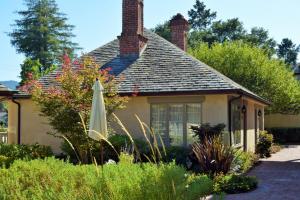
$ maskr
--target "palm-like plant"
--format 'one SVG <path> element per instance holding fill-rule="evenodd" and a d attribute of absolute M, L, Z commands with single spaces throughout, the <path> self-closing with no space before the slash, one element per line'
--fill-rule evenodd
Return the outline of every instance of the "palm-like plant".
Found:
<path fill-rule="evenodd" d="M 195 143 L 193 146 L 193 152 L 200 166 L 201 170 L 201 172 L 208 174 L 211 176 L 215 176 L 222 173 L 225 174 L 229 172 L 232 163 L 234 159 L 234 150 L 232 147 L 224 145 L 221 136 L 214 136 L 210 137 L 206 137 L 200 142 L 202 143 Z"/>

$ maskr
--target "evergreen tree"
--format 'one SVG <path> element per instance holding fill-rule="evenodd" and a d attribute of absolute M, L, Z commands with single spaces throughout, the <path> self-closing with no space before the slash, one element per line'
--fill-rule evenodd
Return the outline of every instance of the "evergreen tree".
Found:
<path fill-rule="evenodd" d="M 72 33 L 74 26 L 68 25 L 66 15 L 60 12 L 55 0 L 25 0 L 26 10 L 16 12 L 21 16 L 21 19 L 15 20 L 14 29 L 9 35 L 11 38 L 12 45 L 16 47 L 18 53 L 25 53 L 25 56 L 34 60 L 38 60 L 41 64 L 40 72 L 43 72 L 50 68 L 54 64 L 59 63 L 60 57 L 66 51 L 72 54 L 75 49 L 78 49 L 78 45 L 70 40 L 74 36 Z"/>
<path fill-rule="evenodd" d="M 292 40 L 288 39 L 289 38 L 284 38 L 281 43 L 281 44 L 278 45 L 277 53 L 278 57 L 284 60 L 286 64 L 291 65 L 296 65 L 297 61 L 297 57 L 300 49 L 300 46 L 295 46 L 297 45 L 293 43 Z"/>
<path fill-rule="evenodd" d="M 188 12 L 189 18 L 189 22 L 193 29 L 197 30 L 201 30 L 205 29 L 209 26 L 211 25 L 212 21 L 216 18 L 217 14 L 216 12 L 212 12 L 210 9 L 206 9 L 206 5 L 202 2 L 200 0 L 196 0 L 196 2 L 192 9 Z"/>

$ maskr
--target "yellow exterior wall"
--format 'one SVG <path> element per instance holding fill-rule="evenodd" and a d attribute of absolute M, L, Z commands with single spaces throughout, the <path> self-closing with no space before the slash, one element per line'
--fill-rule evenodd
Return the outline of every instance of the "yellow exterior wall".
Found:
<path fill-rule="evenodd" d="M 299 128 L 300 126 L 300 115 L 288 115 L 276 114 L 272 114 L 270 115 L 266 115 L 265 118 L 265 127 L 268 128 Z"/>
<path fill-rule="evenodd" d="M 37 143 L 43 145 L 51 146 L 54 153 L 61 153 L 60 147 L 62 140 L 54 137 L 46 133 L 53 131 L 48 123 L 46 118 L 41 116 L 38 108 L 32 100 L 28 99 L 24 100 L 16 100 L 21 103 L 21 144 L 33 144 Z M 18 124 L 17 109 L 17 105 L 11 102 L 9 104 L 8 122 L 9 126 L 9 143 L 17 143 L 17 130 Z"/>
<path fill-rule="evenodd" d="M 62 140 L 58 139 L 46 133 L 52 131 L 45 117 L 40 116 L 39 109 L 30 99 L 24 100 L 18 100 L 21 104 L 21 117 L 22 121 L 21 130 L 21 143 L 26 144 L 32 144 L 37 143 L 51 146 L 55 153 L 61 153 L 60 147 Z M 115 112 L 129 132 L 135 137 L 140 138 L 144 138 L 138 122 L 135 116 L 135 114 L 139 116 L 141 120 L 150 126 L 150 108 L 149 97 L 132 97 L 126 105 L 126 108 Z M 203 100 L 202 105 L 202 123 L 210 123 L 212 126 L 223 122 L 226 126 L 226 130 L 228 131 L 228 95 L 208 95 L 204 96 L 196 96 Z M 254 127 L 254 108 L 256 104 L 255 102 L 248 101 L 248 120 L 247 124 L 248 132 L 247 139 L 248 143 L 247 150 L 254 151 L 255 146 Z M 9 109 L 9 143 L 17 143 L 17 105 L 9 101 L 8 111 Z M 124 132 L 116 122 L 111 122 L 111 126 L 117 134 L 124 134 Z M 188 102 L 191 98 L 195 99 L 195 96 L 184 96 L 184 101 Z M 225 135 L 225 142 L 229 145 L 229 133 Z M 178 96 L 173 96 L 174 99 L 179 98 Z"/>
<path fill-rule="evenodd" d="M 247 107 L 247 136 L 246 147 L 247 151 L 254 152 L 255 152 L 255 148 L 256 144 L 255 145 L 256 139 L 255 140 L 256 135 L 258 138 L 259 132 L 260 131 L 257 131 L 257 135 L 255 133 L 255 109 L 260 110 L 262 111 L 262 115 L 263 117 L 264 111 L 264 107 L 263 105 L 251 100 L 252 99 L 246 99 L 245 105 L 246 103 Z M 263 124 L 263 118 L 262 116 L 260 123 L 257 125 L 261 127 L 257 127 L 257 129 L 263 130 L 264 125 Z"/>
<path fill-rule="evenodd" d="M 150 104 L 148 101 L 148 97 L 132 97 L 126 105 L 126 109 L 120 110 L 115 113 L 125 126 L 131 134 L 138 138 L 144 138 L 143 133 L 142 133 L 138 122 L 135 116 L 136 113 L 141 120 L 150 126 Z M 204 101 L 202 104 L 202 123 L 210 123 L 211 125 L 215 125 L 223 122 L 226 126 L 227 131 L 228 129 L 228 106 L 227 95 L 208 95 L 206 96 L 199 96 L 199 99 L 204 97 Z M 117 124 L 113 121 L 112 126 L 116 133 L 120 133 L 124 134 L 124 133 Z M 185 103 L 189 101 L 189 98 L 193 98 L 196 96 L 188 96 L 184 99 Z M 173 96 L 174 99 L 178 98 L 178 96 Z M 158 96 L 154 98 L 159 98 Z"/>

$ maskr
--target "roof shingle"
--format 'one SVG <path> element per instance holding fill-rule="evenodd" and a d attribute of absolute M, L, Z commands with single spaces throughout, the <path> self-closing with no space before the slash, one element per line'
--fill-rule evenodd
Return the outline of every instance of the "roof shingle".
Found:
<path fill-rule="evenodd" d="M 148 93 L 177 93 L 198 92 L 203 93 L 207 92 L 224 93 L 232 91 L 239 91 L 261 101 L 266 102 L 265 100 L 220 73 L 214 69 L 189 55 L 170 42 L 150 31 L 145 30 L 145 36 L 148 40 L 146 48 L 140 57 L 120 57 L 119 48 L 119 40 L 115 40 L 89 53 L 88 56 L 94 57 L 97 63 L 104 68 L 111 67 L 113 73 L 118 77 L 123 77 L 119 87 L 119 94 L 128 94 L 136 92 L 137 89 L 139 93 L 147 94 Z M 55 77 L 58 72 L 54 72 L 41 78 L 40 80 L 44 86 L 48 86 Z"/>

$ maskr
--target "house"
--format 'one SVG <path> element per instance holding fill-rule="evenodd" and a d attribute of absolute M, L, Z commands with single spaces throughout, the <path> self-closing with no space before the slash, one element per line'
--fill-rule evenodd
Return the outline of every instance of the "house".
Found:
<path fill-rule="evenodd" d="M 131 97 L 125 109 L 117 111 L 116 114 L 135 137 L 140 137 L 142 134 L 134 114 L 138 115 L 144 122 L 154 128 L 155 132 L 160 134 L 167 145 L 174 145 L 187 146 L 193 142 L 190 126 L 195 124 L 208 123 L 215 125 L 221 123 L 226 124 L 226 131 L 225 142 L 234 146 L 240 147 L 248 151 L 254 151 L 259 131 L 264 129 L 264 109 L 268 102 L 200 61 L 190 56 L 187 52 L 187 39 L 188 23 L 182 15 L 178 14 L 171 21 L 172 43 L 143 27 L 143 10 L 144 4 L 143 0 L 123 0 L 123 29 L 121 35 L 116 39 L 89 53 L 103 68 L 111 67 L 114 74 L 118 77 L 125 77 L 119 87 L 119 94 Z M 60 151 L 60 140 L 46 133 L 52 130 L 44 117 L 40 116 L 38 106 L 34 104 L 29 95 L 19 93 L 13 96 L 19 104 L 9 103 L 9 143 L 23 143 L 28 144 L 37 142 L 44 145 L 50 145 L 56 153 Z M 43 86 L 49 85 L 58 72 L 54 72 L 41 78 Z M 113 123 L 113 127 L 118 134 L 120 130 Z M 18 108 L 20 115 L 18 121 Z"/>

